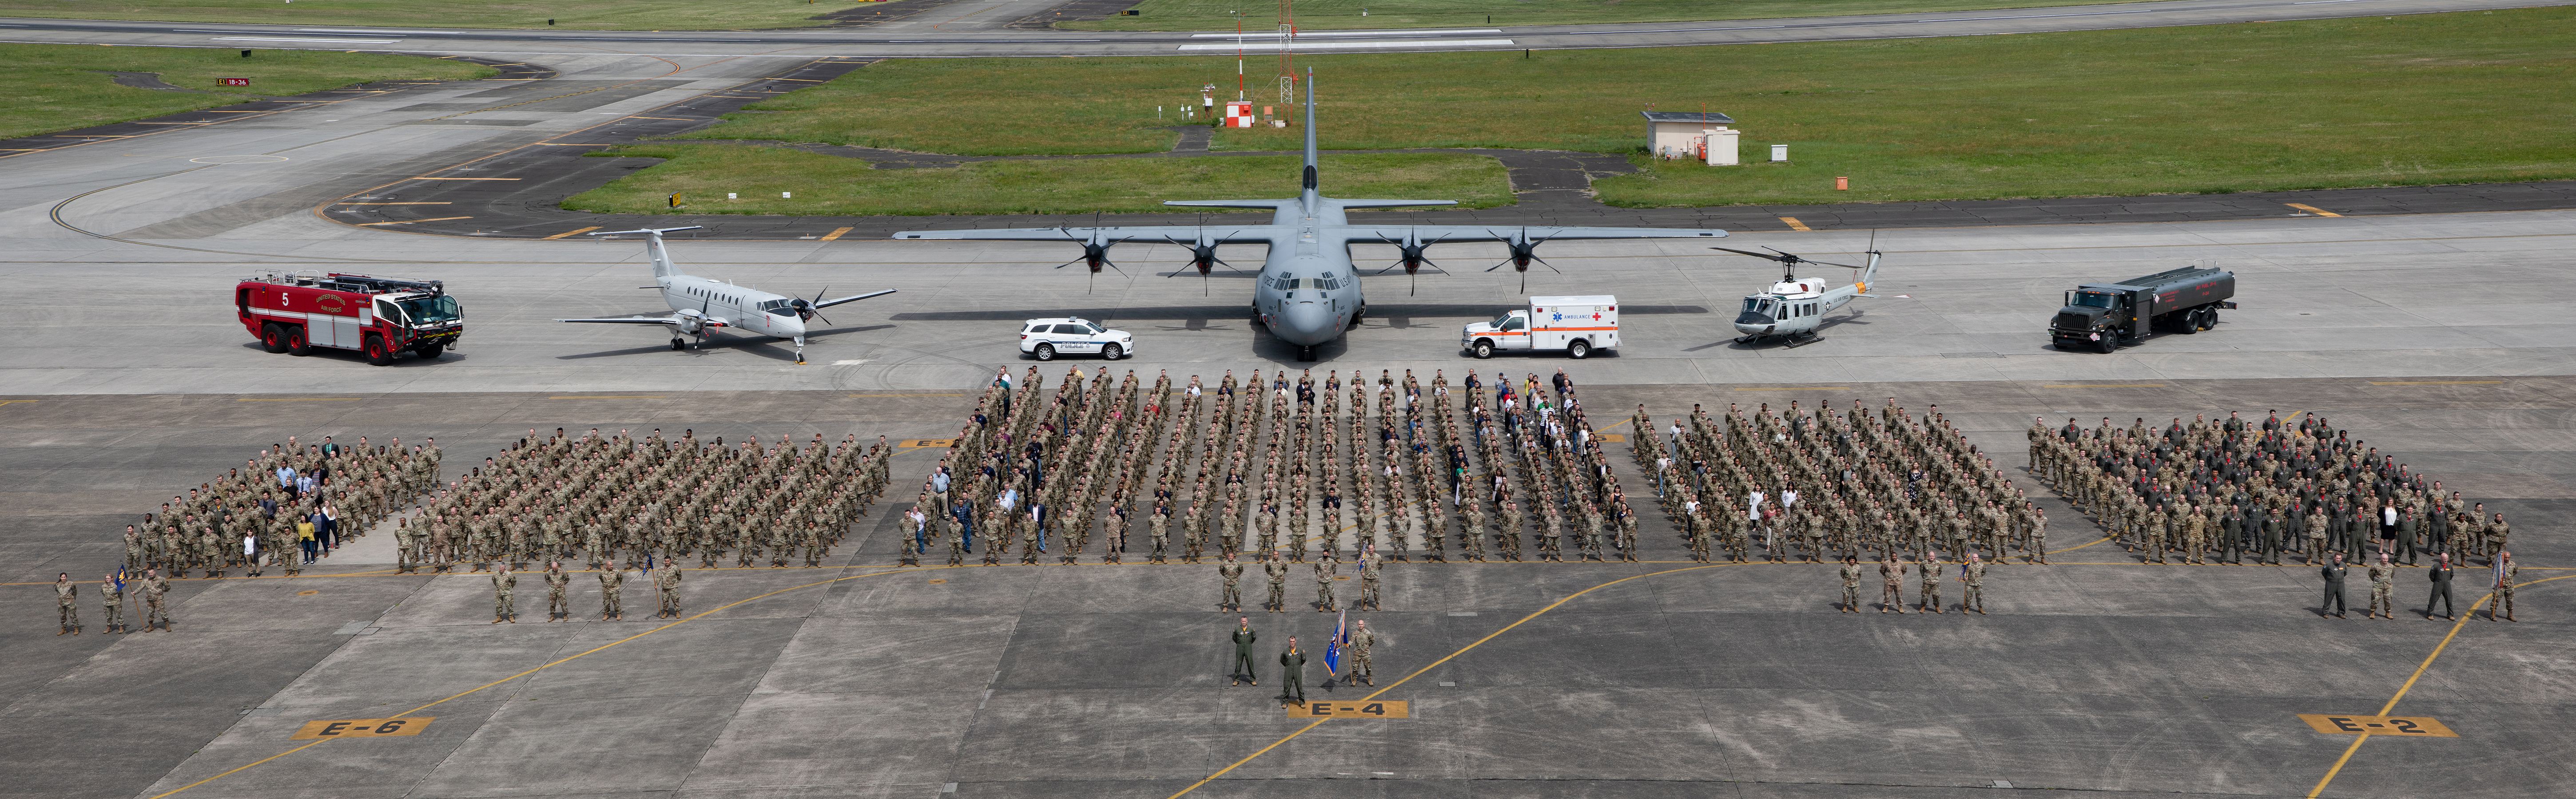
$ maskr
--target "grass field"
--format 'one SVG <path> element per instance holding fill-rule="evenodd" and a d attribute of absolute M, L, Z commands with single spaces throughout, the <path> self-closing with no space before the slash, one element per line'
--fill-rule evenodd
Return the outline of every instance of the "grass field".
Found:
<path fill-rule="evenodd" d="M 1497 3 L 1490 0 L 1301 0 L 1293 6 L 1294 22 L 1299 30 L 1558 25 L 1908 13 L 2060 5 L 2046 0 L 1556 0 Z M 1276 31 L 1276 6 L 1232 0 L 1144 0 L 1136 6 L 1140 16 L 1114 16 L 1104 20 L 1063 24 L 1058 27 L 1091 30 L 1201 31 L 1234 30 L 1239 20 L 1247 31 Z"/>
<path fill-rule="evenodd" d="M 1296 196 L 1298 188 L 1297 158 L 1265 156 L 1142 158 L 978 162 L 952 168 L 878 170 L 863 161 L 781 148 L 716 145 L 647 145 L 618 148 L 613 155 L 661 157 L 671 160 L 563 201 L 563 209 L 598 212 L 835 215 L 920 215 L 1170 211 L 1162 200 Z M 1494 207 L 1514 202 L 1505 169 L 1488 157 L 1444 154 L 1349 154 L 1325 156 L 1324 189 L 1340 196 L 1454 199 L 1466 207 Z M 681 193 L 686 209 L 669 209 L 668 196 Z"/>
<path fill-rule="evenodd" d="M 1791 144 L 1794 163 L 1733 168 L 1669 165 L 1597 183 L 1606 202 L 1635 205 L 1701 205 L 2198 192 L 2576 178 L 2576 58 L 2567 47 L 2576 7 L 2396 17 L 1985 37 L 1589 51 L 1301 56 L 1295 63 L 1317 69 L 1323 146 L 1334 149 L 1483 147 L 1640 152 L 1643 109 L 1720 111 L 1738 118 L 1747 159 L 1760 159 L 1765 144 Z M 1233 58 L 891 60 L 752 108 L 784 112 L 746 115 L 695 136 L 827 142 L 964 154 L 1134 152 L 1167 149 L 1172 138 L 1153 106 L 1195 101 L 1200 83 L 1231 84 Z M 1298 147 L 1297 129 L 1219 130 L 1218 149 L 1263 150 Z M 1852 176 L 1853 191 L 1832 191 L 1833 176 Z"/>
<path fill-rule="evenodd" d="M 399 55 L 328 52 L 259 50 L 253 58 L 240 58 L 235 50 L 6 44 L 0 46 L 0 138 L 52 132 L 254 100 L 246 95 L 158 91 L 120 86 L 95 70 L 159 73 L 163 82 L 186 88 L 215 90 L 218 77 L 250 77 L 250 90 L 267 95 L 291 95 L 362 82 L 393 79 L 460 80 L 496 74 L 492 68 L 465 62 Z"/>
<path fill-rule="evenodd" d="M 805 18 L 862 5 L 852 0 L 635 0 L 302 0 L 293 3 L 265 0 L 0 0 L 0 16 L 368 27 L 544 28 L 551 17 L 562 30 L 694 30 L 796 27 L 824 24 Z"/>

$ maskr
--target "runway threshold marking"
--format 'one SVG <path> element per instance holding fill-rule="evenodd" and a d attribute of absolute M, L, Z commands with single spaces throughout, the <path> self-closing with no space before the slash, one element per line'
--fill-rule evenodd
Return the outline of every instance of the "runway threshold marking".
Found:
<path fill-rule="evenodd" d="M 937 566 L 933 567 L 912 567 L 847 576 L 775 590 L 723 605 L 569 656 L 392 715 L 381 721 L 400 719 L 443 703 L 467 696 L 612 648 L 673 627 L 723 612 L 735 607 L 779 594 L 861 578 L 888 574 L 915 573 L 927 568 L 975 568 L 968 566 Z M 217 774 L 154 796 L 150 799 L 163 799 L 226 776 L 329 742 L 334 738 L 319 738 L 310 743 Z"/>
<path fill-rule="evenodd" d="M 575 229 L 566 232 L 543 237 L 544 240 L 548 240 L 561 239 L 594 230 L 600 229 L 600 225 Z"/>
<path fill-rule="evenodd" d="M 1403 677 L 1357 700 L 1364 703 L 1369 702 L 1421 675 L 1462 655 L 1484 643 L 1588 593 L 1617 584 L 1648 577 L 1748 564 L 1710 564 L 1636 575 L 1602 583 L 1568 595 L 1445 656 L 1415 670 Z M 1334 717 L 1322 717 L 1173 794 L 1169 799 L 1177 799 L 1191 792 L 1328 721 Z"/>
<path fill-rule="evenodd" d="M 836 241 L 842 236 L 855 229 L 852 227 L 842 227 L 834 230 L 820 238 L 821 241 Z"/>
<path fill-rule="evenodd" d="M 1812 232 L 1810 228 L 1799 220 L 1793 217 L 1782 216 L 1777 218 L 1795 231 Z"/>
<path fill-rule="evenodd" d="M 2413 673 L 2378 711 L 2376 716 L 2386 716 L 2410 690 L 2473 617 L 2478 608 L 2485 605 L 2495 595 L 2491 592 L 2473 601 L 2469 611 L 2460 615 L 2453 627 L 2427 656 Z M 2365 732 L 2358 735 L 2314 787 L 2305 795 L 2306 799 L 2316 799 L 2321 795 L 2361 746 L 2372 737 L 2371 733 Z M 2568 579 L 2576 575 L 2565 575 L 2518 584 L 2518 588 L 2551 581 Z"/>
<path fill-rule="evenodd" d="M 2343 215 L 2322 210 L 2309 205 L 2297 203 L 2285 203 L 2286 206 L 2317 215 L 2323 217 L 2341 217 Z"/>

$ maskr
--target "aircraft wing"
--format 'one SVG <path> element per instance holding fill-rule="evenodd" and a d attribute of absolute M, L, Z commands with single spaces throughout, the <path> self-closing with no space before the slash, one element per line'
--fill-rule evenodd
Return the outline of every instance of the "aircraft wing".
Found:
<path fill-rule="evenodd" d="M 1520 234 L 1538 240 L 1632 239 L 1725 237 L 1726 231 L 1710 229 L 1602 227 L 1416 225 L 1412 226 L 1353 225 L 1336 228 L 1351 243 L 1382 243 L 1381 239 L 1402 241 L 1408 232 L 1418 235 L 1422 241 L 1459 242 L 1480 242 L 1507 241 Z"/>
<path fill-rule="evenodd" d="M 1111 243 L 1136 242 L 1154 243 L 1193 242 L 1202 234 L 1214 234 L 1218 243 L 1269 243 L 1278 235 L 1267 222 L 1251 225 L 1163 226 L 937 230 L 933 231 L 901 231 L 891 237 L 897 240 L 972 240 L 1051 241 L 1084 244 L 1096 233 Z"/>
<path fill-rule="evenodd" d="M 890 289 L 816 302 L 810 306 L 818 310 L 843 304 L 896 293 L 898 291 Z"/>
<path fill-rule="evenodd" d="M 571 319 L 557 319 L 558 322 L 577 323 L 638 324 L 681 325 L 681 320 L 675 316 L 662 316 L 660 317 L 631 317 L 609 318 Z"/>

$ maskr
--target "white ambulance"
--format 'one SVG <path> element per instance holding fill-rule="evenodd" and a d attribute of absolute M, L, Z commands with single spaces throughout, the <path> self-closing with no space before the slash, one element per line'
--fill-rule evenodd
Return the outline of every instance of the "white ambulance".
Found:
<path fill-rule="evenodd" d="M 1598 349 L 1612 349 L 1619 346 L 1618 301 L 1611 295 L 1580 296 L 1530 296 L 1528 309 L 1515 308 L 1490 321 L 1468 324 L 1462 332 L 1462 349 L 1478 358 L 1490 358 L 1495 351 L 1521 350 L 1538 351 L 1562 351 L 1572 358 L 1581 359 Z"/>

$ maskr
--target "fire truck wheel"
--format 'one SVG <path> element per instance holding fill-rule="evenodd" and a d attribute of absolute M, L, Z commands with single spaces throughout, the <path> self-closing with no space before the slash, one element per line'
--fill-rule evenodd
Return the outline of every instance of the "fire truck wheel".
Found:
<path fill-rule="evenodd" d="M 266 352 L 272 354 L 281 354 L 287 350 L 284 334 L 278 325 L 271 323 L 262 326 L 260 339 Z"/>
<path fill-rule="evenodd" d="M 299 357 L 308 356 L 311 351 L 305 328 L 299 325 L 286 326 L 286 339 L 287 353 Z"/>
<path fill-rule="evenodd" d="M 365 337 L 362 350 L 371 365 L 382 366 L 390 365 L 394 359 L 394 354 L 388 347 L 382 337 L 370 335 Z"/>
<path fill-rule="evenodd" d="M 443 345 L 426 345 L 415 349 L 421 359 L 426 360 L 434 360 L 439 358 L 443 352 Z"/>

